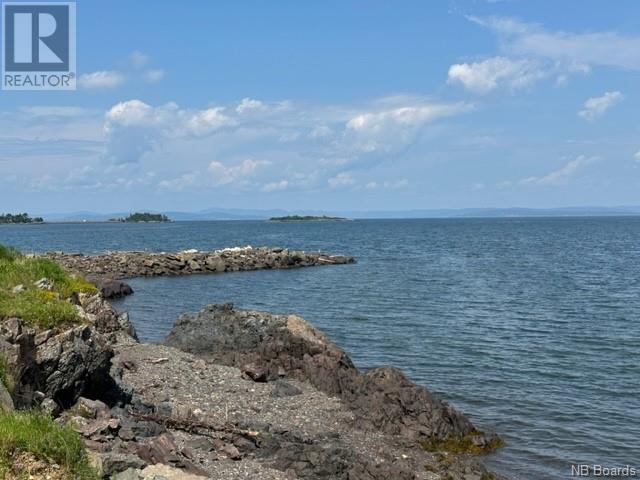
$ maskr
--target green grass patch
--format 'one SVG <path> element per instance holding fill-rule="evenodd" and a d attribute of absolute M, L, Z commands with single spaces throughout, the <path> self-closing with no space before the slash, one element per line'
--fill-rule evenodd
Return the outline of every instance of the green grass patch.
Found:
<path fill-rule="evenodd" d="M 464 436 L 459 436 L 451 435 L 444 439 L 430 439 L 422 442 L 421 445 L 424 450 L 431 452 L 446 452 L 456 454 L 471 454 L 478 455 L 487 454 L 495 450 L 504 446 L 504 441 L 500 438 L 496 436 L 484 445 L 477 445 L 473 438 L 484 434 L 478 431 L 474 431 Z"/>
<path fill-rule="evenodd" d="M 97 289 L 93 285 L 78 277 L 67 272 L 54 262 L 48 259 L 24 256 L 14 249 L 0 245 L 0 320 L 5 318 L 16 317 L 22 318 L 28 324 L 44 328 L 51 328 L 79 323 L 81 320 L 75 307 L 68 301 L 75 293 L 96 293 Z M 42 290 L 35 287 L 34 283 L 43 278 L 48 279 L 52 285 L 51 290 Z M 14 288 L 21 284 L 25 290 L 14 292 Z"/>
<path fill-rule="evenodd" d="M 69 427 L 62 427 L 58 425 L 47 415 L 33 411 L 21 412 L 0 412 L 0 473 L 2 479 L 10 470 L 16 455 L 25 452 L 31 454 L 38 459 L 53 464 L 59 465 L 72 478 L 79 480 L 95 480 L 99 478 L 96 472 L 91 468 L 84 445 L 78 434 Z"/>

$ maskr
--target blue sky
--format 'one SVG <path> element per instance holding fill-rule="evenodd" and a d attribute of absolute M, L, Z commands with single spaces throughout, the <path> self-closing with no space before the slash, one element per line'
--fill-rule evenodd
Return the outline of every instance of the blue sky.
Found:
<path fill-rule="evenodd" d="M 640 120 L 638 116 L 640 68 L 640 3 L 633 1 L 347 1 L 302 2 L 296 1 L 170 1 L 138 2 L 78 0 L 77 4 L 78 91 L 68 92 L 0 91 L 0 211 L 59 212 L 63 211 L 196 210 L 213 207 L 360 210 L 525 206 L 640 205 Z"/>

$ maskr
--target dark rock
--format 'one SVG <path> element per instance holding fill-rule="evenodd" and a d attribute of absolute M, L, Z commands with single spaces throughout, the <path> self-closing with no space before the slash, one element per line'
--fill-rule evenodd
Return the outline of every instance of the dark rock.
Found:
<path fill-rule="evenodd" d="M 121 298 L 133 294 L 133 290 L 130 285 L 120 280 L 116 280 L 112 278 L 101 276 L 91 275 L 86 277 L 86 280 L 95 285 L 105 299 L 110 299 Z"/>
<path fill-rule="evenodd" d="M 251 365 L 250 372 L 271 381 L 283 376 L 307 382 L 326 393 L 339 396 L 358 416 L 359 425 L 416 440 L 427 438 L 446 438 L 451 435 L 464 436 L 476 431 L 467 418 L 424 388 L 411 382 L 397 369 L 385 367 L 363 374 L 357 370 L 345 352 L 327 339 L 325 335 L 297 316 L 282 316 L 250 311 L 235 311 L 231 305 L 210 305 L 195 316 L 182 315 L 165 341 L 166 345 L 199 355 L 210 361 L 242 368 Z"/>
<path fill-rule="evenodd" d="M 244 375 L 245 375 L 250 379 L 256 382 L 267 382 L 267 372 L 255 363 L 250 363 L 245 365 L 241 369 Z"/>

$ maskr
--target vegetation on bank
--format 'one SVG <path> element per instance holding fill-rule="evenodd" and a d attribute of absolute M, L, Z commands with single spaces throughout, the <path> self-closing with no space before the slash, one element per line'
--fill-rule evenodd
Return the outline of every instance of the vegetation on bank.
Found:
<path fill-rule="evenodd" d="M 51 328 L 80 323 L 81 319 L 75 306 L 68 301 L 75 293 L 93 293 L 97 291 L 95 287 L 84 280 L 63 270 L 59 265 L 48 259 L 24 256 L 17 250 L 0 245 L 0 320 L 12 317 L 19 317 L 27 324 L 43 328 Z"/>
<path fill-rule="evenodd" d="M 469 454 L 480 455 L 487 454 L 495 450 L 504 446 L 504 441 L 500 438 L 496 436 L 484 444 L 479 445 L 474 441 L 474 437 L 482 436 L 483 432 L 473 431 L 464 436 L 451 435 L 443 439 L 436 438 L 427 440 L 421 443 L 423 449 L 430 452 L 444 452 L 456 454 Z"/>
<path fill-rule="evenodd" d="M 115 218 L 108 220 L 113 222 L 117 221 L 118 222 L 170 222 L 171 220 L 166 215 L 162 214 L 155 214 L 146 212 L 140 213 L 141 212 L 136 212 L 124 218 Z"/>
<path fill-rule="evenodd" d="M 0 214 L 0 224 L 24 224 L 39 223 L 43 223 L 43 218 L 39 217 L 32 218 L 26 213 L 12 214 L 6 213 L 8 214 Z"/>
<path fill-rule="evenodd" d="M 79 480 L 98 480 L 98 476 L 91 466 L 83 443 L 79 435 L 69 427 L 56 424 L 48 415 L 34 411 L 6 412 L 0 411 L 0 478 L 34 478 L 24 471 L 25 465 L 16 468 L 16 463 L 31 460 L 43 461 L 46 465 L 57 465 L 60 475 L 54 478 L 71 478 Z"/>
<path fill-rule="evenodd" d="M 287 222 L 290 221 L 342 221 L 347 220 L 347 218 L 341 217 L 336 217 L 321 215 L 323 216 L 314 216 L 308 215 L 304 216 L 296 215 L 287 215 L 289 216 L 272 217 L 268 220 L 271 221 Z"/>

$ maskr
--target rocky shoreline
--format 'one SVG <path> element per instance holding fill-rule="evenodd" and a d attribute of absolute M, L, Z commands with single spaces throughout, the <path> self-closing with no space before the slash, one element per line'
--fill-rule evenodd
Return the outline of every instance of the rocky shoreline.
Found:
<path fill-rule="evenodd" d="M 50 252 L 44 255 L 69 270 L 88 276 L 104 276 L 113 279 L 122 279 L 146 276 L 170 276 L 206 273 L 218 273 L 270 269 L 285 269 L 315 266 L 347 264 L 356 263 L 353 257 L 341 255 L 330 255 L 325 253 L 298 251 L 277 247 L 256 247 L 246 246 L 203 252 L 196 250 L 188 250 L 177 252 L 109 252 L 98 255 L 85 255 L 76 253 Z"/>
<path fill-rule="evenodd" d="M 81 434 L 102 477 L 123 480 L 219 479 L 404 480 L 488 480 L 500 478 L 486 470 L 479 455 L 500 446 L 499 438 L 477 431 L 468 418 L 390 366 L 361 373 L 342 349 L 300 317 L 239 310 L 229 304 L 205 306 L 197 315 L 182 315 L 162 345 L 139 344 L 127 314 L 116 311 L 101 294 L 78 294 L 73 300 L 85 323 L 71 328 L 40 331 L 13 317 L 0 322 L 0 353 L 19 374 L 10 399 L 0 390 L 0 400 L 6 408 L 41 408 Z M 62 265 L 79 272 L 88 257 L 68 256 L 80 260 Z M 116 265 L 108 274 L 123 271 Z"/>

